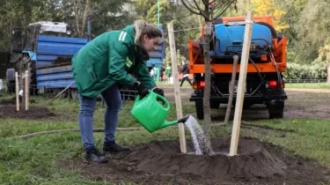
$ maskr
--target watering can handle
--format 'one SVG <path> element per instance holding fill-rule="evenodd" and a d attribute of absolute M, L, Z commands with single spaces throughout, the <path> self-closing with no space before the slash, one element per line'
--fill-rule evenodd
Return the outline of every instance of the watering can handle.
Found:
<path fill-rule="evenodd" d="M 147 95 L 148 97 L 151 93 L 155 95 L 156 100 L 158 100 L 162 101 L 163 105 L 164 103 L 165 109 L 169 109 L 170 105 L 167 99 L 164 97 L 156 93 L 151 90 L 147 90 L 149 91 L 149 94 Z M 137 96 L 135 101 L 138 102 L 142 100 L 139 95 Z"/>
<path fill-rule="evenodd" d="M 161 100 L 163 102 L 166 109 L 169 109 L 170 106 L 168 101 L 165 97 L 158 94 L 150 90 L 149 89 L 149 93 L 153 93 L 156 94 L 156 98 L 159 100 Z"/>

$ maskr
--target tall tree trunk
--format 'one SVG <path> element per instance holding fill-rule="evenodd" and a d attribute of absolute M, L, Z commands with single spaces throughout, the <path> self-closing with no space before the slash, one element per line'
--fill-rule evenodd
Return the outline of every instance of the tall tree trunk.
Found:
<path fill-rule="evenodd" d="M 204 46 L 203 50 L 204 54 L 205 77 L 205 85 L 203 101 L 204 117 L 204 124 L 203 128 L 206 138 L 210 138 L 211 117 L 210 101 L 211 87 L 211 74 L 210 53 L 210 39 L 212 22 L 210 22 L 211 18 L 211 15 L 209 7 L 209 0 L 205 0 L 204 9 L 204 17 L 205 21 L 204 32 Z"/>
<path fill-rule="evenodd" d="M 79 2 L 76 2 L 79 0 L 73 0 L 73 7 L 75 16 L 76 26 L 76 31 L 79 37 L 81 34 L 79 22 L 79 9 L 78 5 L 79 7 Z"/>
<path fill-rule="evenodd" d="M 205 74 L 205 85 L 203 101 L 204 108 L 203 106 L 204 112 L 204 131 L 207 138 L 209 138 L 211 121 L 211 113 L 210 104 L 211 84 L 211 73 L 210 54 L 210 41 L 211 29 L 212 23 L 210 22 L 206 22 L 204 28 L 204 49 L 203 47 L 204 52 L 204 56 Z"/>
<path fill-rule="evenodd" d="M 89 12 L 90 2 L 90 0 L 86 0 L 86 2 L 83 16 L 82 23 L 81 35 L 79 36 L 83 36 L 85 31 L 83 30 L 85 30 L 86 20 L 87 16 Z"/>

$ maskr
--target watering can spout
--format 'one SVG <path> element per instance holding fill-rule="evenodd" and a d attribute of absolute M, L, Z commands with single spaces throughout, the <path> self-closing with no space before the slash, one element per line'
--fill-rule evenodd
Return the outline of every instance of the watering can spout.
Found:
<path fill-rule="evenodd" d="M 178 120 L 178 123 L 185 123 L 190 116 L 191 115 L 188 115 Z"/>
<path fill-rule="evenodd" d="M 189 115 L 182 118 L 177 120 L 169 121 L 165 120 L 163 124 L 162 123 L 161 128 L 164 128 L 170 126 L 175 125 L 179 123 L 185 123 L 186 121 L 189 117 L 189 116 Z"/>

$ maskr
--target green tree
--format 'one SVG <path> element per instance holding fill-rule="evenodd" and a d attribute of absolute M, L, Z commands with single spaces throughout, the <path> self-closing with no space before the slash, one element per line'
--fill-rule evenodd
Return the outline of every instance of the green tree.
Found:
<path fill-rule="evenodd" d="M 0 8 L 0 27 L 2 28 L 0 31 L 0 51 L 7 51 L 9 48 L 10 44 L 11 32 L 11 28 L 16 26 L 20 27 L 29 23 L 33 16 L 33 14 L 34 6 L 38 6 L 41 2 L 41 0 L 22 0 L 12 1 L 0 0 L 1 5 Z"/>
<path fill-rule="evenodd" d="M 160 16 L 160 24 L 164 30 L 164 34 L 165 42 L 168 46 L 167 24 L 170 22 L 173 22 L 174 28 L 176 30 L 175 37 L 175 42 L 179 50 L 182 55 L 188 56 L 187 49 L 187 44 L 189 39 L 197 39 L 200 34 L 201 21 L 200 17 L 189 12 L 183 5 L 179 4 L 173 4 L 166 0 L 160 0 Z M 158 20 L 158 10 L 157 1 L 153 0 L 137 0 L 135 5 L 135 9 L 137 13 L 137 19 L 144 19 L 153 24 L 157 24 Z"/>
<path fill-rule="evenodd" d="M 123 27 L 127 24 L 132 23 L 132 19 L 127 12 L 122 11 L 122 5 L 130 0 L 54 0 L 50 6 L 54 8 L 53 15 L 53 21 L 58 21 L 65 22 L 72 26 L 75 31 L 75 36 L 81 37 L 86 35 L 87 29 L 86 27 L 88 15 L 91 17 L 91 25 L 93 34 L 98 35 L 105 31 L 113 29 L 119 29 Z"/>
<path fill-rule="evenodd" d="M 288 23 L 289 27 L 282 32 L 287 36 L 289 41 L 288 50 L 295 53 L 294 61 L 295 59 L 301 63 L 309 64 L 313 61 L 318 57 L 320 49 L 329 43 L 329 38 L 328 34 L 329 30 L 329 22 L 330 11 L 327 7 L 329 8 L 330 2 L 323 0 L 284 0 L 286 1 L 279 0 L 275 0 L 279 5 L 287 14 L 283 16 L 283 20 Z"/>

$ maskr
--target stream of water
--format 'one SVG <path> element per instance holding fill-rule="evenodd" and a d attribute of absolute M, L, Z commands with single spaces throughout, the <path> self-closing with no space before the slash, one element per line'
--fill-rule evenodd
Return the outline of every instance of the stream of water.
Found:
<path fill-rule="evenodd" d="M 196 155 L 214 155 L 214 152 L 211 146 L 211 144 L 210 140 L 206 137 L 202 128 L 197 121 L 193 116 L 189 116 L 189 117 L 185 123 L 185 125 L 190 131 Z"/>

